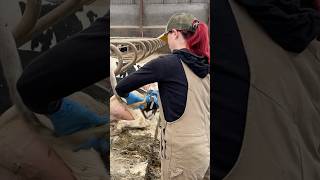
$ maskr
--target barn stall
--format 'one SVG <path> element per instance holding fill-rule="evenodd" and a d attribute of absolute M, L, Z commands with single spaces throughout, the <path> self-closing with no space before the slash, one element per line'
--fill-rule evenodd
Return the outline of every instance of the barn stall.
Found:
<path fill-rule="evenodd" d="M 133 109 L 139 105 L 133 106 L 127 106 L 123 99 L 117 96 L 114 90 L 116 83 L 141 67 L 146 63 L 160 56 L 171 53 L 166 43 L 156 38 L 164 32 L 166 24 L 172 14 L 180 12 L 188 12 L 193 14 L 201 20 L 209 24 L 209 1 L 205 0 L 154 0 L 150 1 L 138 0 L 110 0 L 110 6 L 110 87 L 112 94 L 110 98 L 110 112 L 112 118 L 110 124 L 110 171 L 111 179 L 160 179 L 159 139 L 159 110 L 146 110 Z M 157 84 L 155 83 L 143 87 L 133 92 L 143 98 L 149 90 L 157 90 Z"/>

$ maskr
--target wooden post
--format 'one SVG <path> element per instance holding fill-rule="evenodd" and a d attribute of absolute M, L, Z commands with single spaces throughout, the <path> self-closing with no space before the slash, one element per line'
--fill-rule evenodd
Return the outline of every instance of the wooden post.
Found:
<path fill-rule="evenodd" d="M 144 17 L 144 0 L 140 0 L 140 6 L 139 10 L 140 14 L 139 12 L 140 26 L 139 24 L 140 33 L 141 37 L 144 37 L 143 32 L 144 19 L 143 15 Z"/>

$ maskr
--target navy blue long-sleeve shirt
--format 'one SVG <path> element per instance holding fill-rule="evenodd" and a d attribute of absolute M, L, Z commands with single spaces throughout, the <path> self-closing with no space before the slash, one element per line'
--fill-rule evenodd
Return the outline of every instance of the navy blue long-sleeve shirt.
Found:
<path fill-rule="evenodd" d="M 120 81 L 115 88 L 119 96 L 126 97 L 128 93 L 141 87 L 147 84 L 158 82 L 158 86 L 165 118 L 167 121 L 171 122 L 177 120 L 183 113 L 185 108 L 188 88 L 188 84 L 184 70 L 182 65 L 181 60 L 186 63 L 191 70 L 200 77 L 203 78 L 209 73 L 209 67 L 207 59 L 193 54 L 186 49 L 179 50 L 174 50 L 172 54 L 161 56 L 147 63 L 137 71 L 131 74 Z"/>

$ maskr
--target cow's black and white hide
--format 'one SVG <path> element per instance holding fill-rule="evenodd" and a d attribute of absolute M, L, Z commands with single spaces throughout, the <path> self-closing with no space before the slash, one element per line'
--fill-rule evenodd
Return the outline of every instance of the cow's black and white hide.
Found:
<path fill-rule="evenodd" d="M 49 49 L 54 45 L 53 39 L 55 39 L 57 44 L 58 43 L 62 41 L 76 33 L 79 32 L 85 28 L 85 26 L 83 20 L 78 17 L 77 13 L 81 12 L 82 13 L 86 14 L 86 16 L 91 24 L 96 20 L 94 19 L 98 18 L 98 14 L 92 10 L 84 10 L 83 8 L 79 8 L 77 11 L 62 19 L 62 20 L 55 24 L 47 30 L 34 37 L 31 41 L 31 50 L 33 50 L 38 47 L 41 46 L 41 52 L 43 52 Z M 51 3 L 48 3 L 41 5 L 40 17 L 44 16 L 45 15 L 60 5 L 63 1 L 64 0 L 46 0 Z M 19 5 L 21 12 L 21 14 L 23 14 L 26 6 L 26 3 L 20 0 Z"/>
<path fill-rule="evenodd" d="M 140 109 L 133 109 L 128 107 L 125 103 L 121 103 L 116 97 L 117 96 L 112 96 L 110 99 L 110 119 L 113 120 L 134 120 L 136 121 L 129 122 L 125 121 L 123 122 L 117 123 L 117 129 L 120 129 L 124 127 L 145 127 L 150 123 L 146 122 L 146 118 L 143 113 Z M 114 94 L 116 94 L 115 90 L 114 90 L 117 83 L 120 80 L 141 68 L 141 65 L 136 65 L 132 67 L 130 67 L 128 71 L 124 73 L 122 73 L 115 77 L 114 70 L 117 68 L 118 60 L 115 58 L 110 57 L 110 83 Z M 146 87 L 155 86 L 154 88 L 157 88 L 155 83 L 151 85 L 147 85 Z M 133 92 L 137 94 L 138 96 L 139 94 L 140 93 Z"/>
<path fill-rule="evenodd" d="M 142 66 L 138 64 L 136 64 L 132 66 L 127 69 L 127 71 L 123 72 L 116 76 L 115 75 L 116 81 L 117 83 L 127 76 L 140 69 Z M 154 83 L 152 84 L 145 85 L 145 86 L 141 88 L 144 89 L 145 91 L 152 90 L 157 90 L 157 85 Z M 145 109 L 147 110 L 151 110 L 150 107 L 150 105 L 147 105 L 149 106 Z M 124 61 L 123 66 L 124 66 L 129 63 L 125 63 Z M 151 108 L 153 109 L 157 109 L 157 107 L 153 107 L 155 108 Z M 118 61 L 116 64 L 118 65 Z"/>
<path fill-rule="evenodd" d="M 116 78 L 117 82 L 118 82 L 124 78 L 125 77 L 136 71 L 142 67 L 138 64 L 136 64 L 127 69 L 127 71 L 123 72 L 116 76 Z M 124 66 L 127 64 L 129 64 L 124 62 L 123 65 Z M 118 63 L 117 64 L 118 66 Z"/>

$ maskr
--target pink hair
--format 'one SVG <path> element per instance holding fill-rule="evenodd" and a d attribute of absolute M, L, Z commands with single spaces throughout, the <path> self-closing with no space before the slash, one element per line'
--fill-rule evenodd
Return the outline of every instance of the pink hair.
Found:
<path fill-rule="evenodd" d="M 187 43 L 188 47 L 191 51 L 192 52 L 197 55 L 207 57 L 208 61 L 209 64 L 210 62 L 210 51 L 209 38 L 209 34 L 207 25 L 204 22 L 200 21 L 197 28 L 195 32 L 192 36 L 187 39 Z"/>

